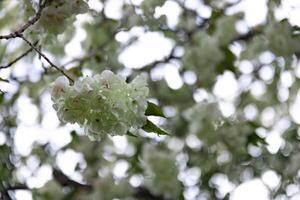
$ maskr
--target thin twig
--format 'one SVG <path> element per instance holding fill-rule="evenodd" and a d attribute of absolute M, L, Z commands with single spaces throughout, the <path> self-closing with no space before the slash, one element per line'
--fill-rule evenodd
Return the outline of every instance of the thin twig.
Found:
<path fill-rule="evenodd" d="M 0 192 L 0 199 L 7 200 L 12 200 L 13 198 L 12 199 L 9 193 L 9 191 L 22 190 L 31 190 L 28 188 L 29 187 L 23 184 L 18 184 L 20 185 L 16 185 L 12 186 L 10 185 L 7 187 L 2 188 L 1 185 L 0 186 L 1 187 Z"/>
<path fill-rule="evenodd" d="M 21 38 L 28 44 L 28 45 L 32 47 L 33 51 L 34 50 L 43 58 L 52 66 L 50 67 L 53 67 L 66 77 L 70 82 L 71 86 L 74 82 L 74 80 L 62 69 L 56 65 L 43 53 L 34 45 L 21 34 L 17 36 Z"/>
<path fill-rule="evenodd" d="M 23 184 L 19 184 L 21 185 L 10 186 L 5 189 L 7 190 L 29 190 L 28 186 Z"/>
<path fill-rule="evenodd" d="M 93 186 L 88 184 L 83 184 L 75 181 L 71 179 L 67 176 L 61 171 L 59 169 L 53 168 L 53 176 L 56 181 L 62 186 L 70 186 L 76 188 L 80 188 L 89 191 L 93 189 Z"/>
<path fill-rule="evenodd" d="M 62 186 L 65 187 L 65 186 L 82 189 L 88 191 L 89 191 L 96 189 L 92 186 L 94 185 L 87 184 L 83 184 L 75 181 L 71 179 L 67 176 L 61 171 L 59 169 L 53 168 L 53 176 L 56 181 Z M 162 200 L 172 200 L 166 198 L 161 195 L 157 195 L 152 193 L 148 188 L 140 186 L 142 187 L 136 187 L 133 196 L 139 198 L 146 199 L 151 200 L 149 199 Z"/>
<path fill-rule="evenodd" d="M 24 57 L 28 55 L 33 49 L 34 48 L 29 48 L 29 49 L 19 56 L 9 63 L 5 65 L 1 66 L 0 65 L 0 69 L 3 69 L 11 67 L 11 66 L 20 60 Z M 33 44 L 35 45 L 39 42 L 37 41 Z"/>
<path fill-rule="evenodd" d="M 0 81 L 9 83 L 9 80 L 5 79 L 4 79 L 0 77 Z"/>
<path fill-rule="evenodd" d="M 20 35 L 28 28 L 33 25 L 38 21 L 41 16 L 43 10 L 46 6 L 47 2 L 47 0 L 46 0 L 42 3 L 40 3 L 38 10 L 33 18 L 32 18 L 25 24 L 18 29 L 18 30 L 7 35 L 6 35 L 1 36 L 0 34 L 0 39 L 6 39 L 6 40 L 19 37 L 19 35 Z"/>
<path fill-rule="evenodd" d="M 231 42 L 240 41 L 247 41 L 251 39 L 255 36 L 261 33 L 263 31 L 257 30 L 250 30 L 248 33 L 240 35 L 235 38 L 233 38 Z"/>

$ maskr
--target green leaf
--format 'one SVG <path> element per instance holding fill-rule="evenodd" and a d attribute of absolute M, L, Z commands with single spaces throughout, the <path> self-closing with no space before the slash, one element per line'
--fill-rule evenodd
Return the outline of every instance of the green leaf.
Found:
<path fill-rule="evenodd" d="M 69 72 L 68 73 L 75 76 L 75 77 L 79 77 L 83 75 L 82 72 L 81 67 L 79 66 L 75 66 L 77 67 L 73 67 L 67 71 Z"/>
<path fill-rule="evenodd" d="M 292 28 L 293 32 L 293 36 L 296 37 L 300 35 L 300 26 L 293 26 Z"/>
<path fill-rule="evenodd" d="M 236 70 L 234 66 L 234 62 L 236 59 L 236 57 L 229 48 L 225 47 L 227 48 L 222 48 L 222 50 L 225 56 L 224 57 L 223 61 L 219 64 L 217 66 L 217 71 L 218 73 L 222 73 L 226 70 L 231 70 L 229 71 L 235 72 Z"/>
<path fill-rule="evenodd" d="M 180 195 L 178 200 L 184 200 L 185 199 L 183 193 L 181 194 Z"/>
<path fill-rule="evenodd" d="M 152 122 L 148 120 L 147 119 L 147 123 L 141 128 L 145 131 L 148 132 L 153 132 L 158 134 L 159 135 L 170 135 L 170 134 L 158 127 Z"/>
<path fill-rule="evenodd" d="M 300 31 L 300 26 L 295 25 L 295 26 L 292 27 L 294 31 Z"/>
<path fill-rule="evenodd" d="M 213 33 L 215 31 L 216 27 L 216 21 L 222 16 L 222 12 L 220 10 L 214 9 L 212 11 L 211 17 L 209 18 L 209 22 L 208 33 Z"/>
<path fill-rule="evenodd" d="M 148 102 L 147 110 L 146 108 L 145 115 L 148 116 L 157 116 L 166 118 L 166 117 L 159 106 L 153 103 L 148 101 L 147 104 Z"/>
<path fill-rule="evenodd" d="M 133 137 L 137 138 L 135 137 L 138 137 L 132 133 L 133 132 L 127 131 L 126 135 Z"/>
<path fill-rule="evenodd" d="M 260 137 L 255 133 L 254 133 L 248 136 L 248 144 L 252 144 L 256 146 L 259 146 L 259 144 L 266 145 L 267 145 L 267 143 L 264 139 Z"/>

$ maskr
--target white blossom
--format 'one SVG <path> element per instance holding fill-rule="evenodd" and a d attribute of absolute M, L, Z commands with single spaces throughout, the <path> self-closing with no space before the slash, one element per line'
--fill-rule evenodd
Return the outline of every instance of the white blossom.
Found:
<path fill-rule="evenodd" d="M 74 86 L 69 86 L 67 83 L 67 79 L 63 77 L 59 77 L 51 87 L 51 95 L 54 103 L 53 107 L 57 112 L 58 117 L 62 122 L 77 123 L 83 127 L 90 138 L 97 139 L 106 134 L 113 135 L 124 135 L 132 127 L 137 129 L 142 127 L 146 122 L 145 111 L 147 107 L 147 98 L 149 90 L 148 90 L 145 76 L 138 76 L 130 83 L 126 83 L 125 78 L 115 74 L 112 72 L 107 70 L 93 77 L 86 77 L 81 80 L 75 81 Z"/>

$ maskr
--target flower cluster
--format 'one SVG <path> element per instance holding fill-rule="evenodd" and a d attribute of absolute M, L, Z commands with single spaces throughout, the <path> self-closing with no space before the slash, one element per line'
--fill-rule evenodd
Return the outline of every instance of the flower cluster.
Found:
<path fill-rule="evenodd" d="M 189 123 L 189 133 L 197 135 L 200 139 L 210 144 L 213 140 L 214 141 L 217 136 L 216 130 L 222 123 L 222 115 L 218 107 L 218 104 L 214 102 L 212 103 L 203 102 L 195 105 L 183 112 L 183 116 Z"/>
<path fill-rule="evenodd" d="M 171 155 L 167 152 L 158 149 L 151 145 L 145 145 L 143 149 L 143 159 L 146 171 L 150 176 L 146 183 L 152 191 L 154 193 L 159 195 L 163 194 L 167 198 L 177 199 L 181 191 L 181 187 L 180 183 L 177 178 L 178 174 L 178 170 L 175 162 L 175 157 Z"/>
<path fill-rule="evenodd" d="M 238 14 L 227 16 L 225 16 L 219 19 L 216 23 L 216 30 L 214 34 L 214 37 L 216 37 L 220 46 L 227 46 L 234 38 L 238 36 L 238 33 L 236 29 L 235 25 L 238 20 L 242 18 L 243 15 L 240 13 L 236 13 Z"/>
<path fill-rule="evenodd" d="M 300 38 L 293 29 L 289 22 L 285 20 L 280 22 L 278 22 L 273 19 L 269 19 L 269 23 L 266 26 L 261 35 L 255 36 L 247 46 L 247 48 L 242 52 L 241 57 L 243 59 L 257 59 L 258 56 L 265 51 L 270 51 L 277 56 L 289 57 L 294 54 L 298 54 L 300 52 L 299 41 Z"/>
<path fill-rule="evenodd" d="M 286 21 L 279 22 L 271 21 L 268 25 L 264 31 L 264 33 L 268 42 L 268 47 L 272 52 L 278 56 L 288 56 L 300 51 L 299 45 L 299 37 L 294 37 L 293 34 L 292 26 Z"/>
<path fill-rule="evenodd" d="M 201 31 L 196 33 L 192 35 L 192 43 L 187 43 L 185 46 L 185 52 L 182 59 L 184 67 L 192 70 L 196 72 L 198 76 L 199 82 L 202 86 L 212 86 L 219 71 L 221 65 L 221 68 L 227 67 L 222 64 L 226 56 L 226 49 L 229 44 L 238 36 L 238 32 L 235 25 L 243 16 L 241 13 L 237 13 L 237 14 L 225 16 L 217 20 L 214 27 L 209 29 L 211 30 L 206 32 Z M 183 25 L 183 27 L 189 30 L 195 30 L 195 20 L 191 20 L 191 24 L 186 20 L 179 23 L 180 26 Z M 228 51 L 230 54 L 231 52 L 229 49 Z"/>
<path fill-rule="evenodd" d="M 206 33 L 201 33 L 195 34 L 195 41 L 197 41 L 197 45 L 195 46 L 187 46 L 185 50 L 185 53 L 183 57 L 183 62 L 186 68 L 194 70 L 197 72 L 199 80 L 204 83 L 211 83 L 215 79 L 210 77 L 217 75 L 216 74 L 216 68 L 217 64 L 221 62 L 223 60 L 224 56 L 219 46 L 217 38 L 211 36 Z"/>
<path fill-rule="evenodd" d="M 132 196 L 134 191 L 127 178 L 123 178 L 119 180 L 114 180 L 113 176 L 112 174 L 108 174 L 95 181 L 96 182 L 92 185 L 95 189 L 88 195 L 86 199 L 99 199 L 104 200 L 121 199 L 127 200 L 131 199 L 128 197 Z"/>
<path fill-rule="evenodd" d="M 241 116 L 236 116 L 229 118 L 225 118 L 222 114 L 217 103 L 215 102 L 201 102 L 189 108 L 183 112 L 184 119 L 188 121 L 188 133 L 195 135 L 202 141 L 204 146 L 208 146 L 215 145 L 218 143 L 222 143 L 226 144 L 227 148 L 232 147 L 228 144 L 235 144 L 234 149 L 238 149 L 239 153 L 247 153 L 245 146 L 247 145 L 248 138 L 254 133 L 254 129 L 250 122 L 245 121 Z"/>
<path fill-rule="evenodd" d="M 87 12 L 89 8 L 87 3 L 85 1 L 81 0 L 73 0 L 69 1 L 63 0 L 54 0 L 56 1 L 51 1 L 49 5 L 44 9 L 38 22 L 38 26 L 44 31 L 55 34 L 59 34 L 63 32 L 66 28 L 67 20 L 71 18 L 74 15 L 81 14 Z"/>
<path fill-rule="evenodd" d="M 147 98 L 149 90 L 148 89 L 145 76 L 138 76 L 130 83 L 126 83 L 125 78 L 115 74 L 109 70 L 105 70 L 99 75 L 84 78 L 75 82 L 73 86 L 68 86 L 68 80 L 64 77 L 59 77 L 52 86 L 51 96 L 54 103 L 53 107 L 57 112 L 59 119 L 63 122 L 77 123 L 83 127 L 88 135 L 92 139 L 100 139 L 104 134 L 115 135 L 125 135 L 130 128 L 139 129 L 146 123 L 145 111 L 147 107 Z"/>

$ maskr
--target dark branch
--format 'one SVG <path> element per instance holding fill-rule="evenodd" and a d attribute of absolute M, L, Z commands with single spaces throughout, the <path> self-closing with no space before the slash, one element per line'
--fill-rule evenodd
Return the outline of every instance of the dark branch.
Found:
<path fill-rule="evenodd" d="M 21 185 L 10 186 L 6 188 L 7 191 L 18 190 L 29 190 L 28 186 L 23 184 L 19 184 Z"/>
<path fill-rule="evenodd" d="M 168 199 L 161 195 L 155 195 L 149 191 L 146 187 L 141 187 L 143 186 L 136 188 L 134 195 L 134 197 L 139 198 L 137 199 L 150 200 L 170 200 L 172 199 Z"/>
<path fill-rule="evenodd" d="M 79 183 L 67 177 L 64 173 L 57 169 L 53 169 L 53 176 L 58 183 L 63 187 L 68 186 L 76 188 L 78 188 L 89 191 L 93 189 L 92 186 L 93 185 L 83 184 Z"/>
<path fill-rule="evenodd" d="M 54 168 L 53 171 L 53 176 L 54 178 L 61 186 L 66 187 L 66 186 L 75 188 L 82 189 L 88 191 L 89 191 L 93 190 L 93 186 L 89 184 L 82 184 L 70 179 L 70 178 L 65 175 L 64 173 L 59 170 Z M 145 187 L 137 187 L 134 192 L 133 196 L 139 199 L 150 200 L 172 200 L 166 198 L 161 195 L 156 195 L 152 193 Z"/>
<path fill-rule="evenodd" d="M 21 38 L 31 47 L 31 49 L 27 51 L 15 60 L 8 64 L 8 65 L 1 67 L 0 68 L 6 68 L 10 66 L 25 56 L 32 50 L 36 51 L 39 55 L 41 57 L 45 59 L 50 65 L 50 66 L 54 68 L 64 75 L 66 77 L 67 77 L 71 85 L 74 83 L 74 80 L 62 69 L 56 65 L 52 62 L 51 62 L 49 58 L 39 50 L 36 46 L 36 44 L 32 43 L 23 36 L 23 32 L 28 28 L 34 24 L 40 19 L 43 9 L 46 7 L 47 3 L 48 0 L 44 0 L 44 1 L 42 4 L 40 0 L 40 2 L 38 10 L 34 17 L 31 19 L 29 21 L 16 31 L 7 35 L 1 36 L 0 35 L 0 39 L 4 39 Z"/>
<path fill-rule="evenodd" d="M 18 184 L 20 185 L 10 186 L 10 185 L 1 189 L 0 188 L 0 199 L 3 200 L 1 199 L 6 200 L 12 200 L 11 195 L 10 197 L 9 191 L 22 190 L 30 190 L 27 186 L 23 184 Z M 1 188 L 1 184 L 0 187 Z"/>
<path fill-rule="evenodd" d="M 0 36 L 0 39 L 6 39 L 6 40 L 19 37 L 19 35 L 20 35 L 28 28 L 33 25 L 38 21 L 41 16 L 43 10 L 46 6 L 47 0 L 43 1 L 45 2 L 39 4 L 39 6 L 38 10 L 33 18 L 32 18 L 25 24 L 18 29 L 18 30 L 7 35 Z"/>
<path fill-rule="evenodd" d="M 87 192 L 93 190 L 93 189 L 92 185 L 79 183 L 73 180 L 72 180 L 62 172 L 59 169 L 53 168 L 53 176 L 54 178 L 61 186 L 66 187 L 70 187 L 87 191 Z M 146 200 L 173 200 L 171 199 L 166 198 L 162 195 L 158 195 L 154 194 L 147 188 L 143 186 L 142 186 L 135 188 L 133 196 L 136 198 Z M 8 196 L 8 191 L 23 190 L 30 190 L 30 189 L 27 185 L 23 184 L 18 184 L 20 185 L 9 186 L 1 190 L 1 194 L 7 194 Z"/>
<path fill-rule="evenodd" d="M 28 55 L 33 49 L 34 48 L 29 48 L 29 49 L 19 56 L 9 63 L 5 65 L 1 66 L 0 65 L 0 69 L 3 69 L 11 67 L 11 66 L 20 60 L 24 57 Z M 33 45 L 35 45 L 39 42 L 37 40 Z"/>
<path fill-rule="evenodd" d="M 252 30 L 248 32 L 248 33 L 240 35 L 233 39 L 231 42 L 240 41 L 247 41 L 251 39 L 256 35 L 261 33 L 261 31 L 256 30 Z"/>
<path fill-rule="evenodd" d="M 43 53 L 32 43 L 28 40 L 27 40 L 22 34 L 17 36 L 21 38 L 34 50 L 43 58 L 49 63 L 51 67 L 55 68 L 57 70 L 66 77 L 67 77 L 70 82 L 71 85 L 72 83 L 73 85 L 74 81 L 68 74 L 67 75 L 65 71 L 56 65 Z"/>

